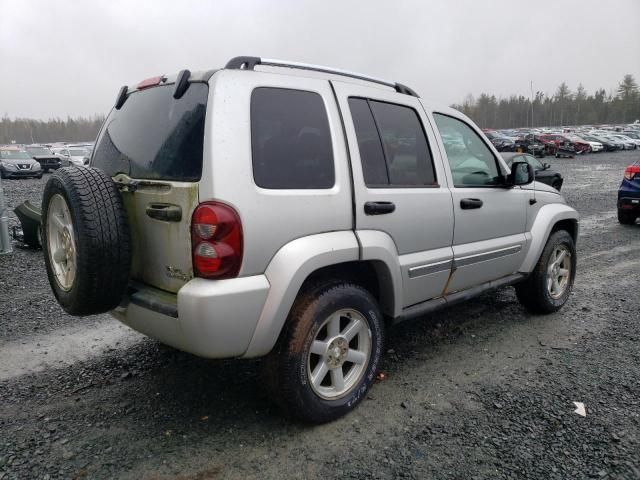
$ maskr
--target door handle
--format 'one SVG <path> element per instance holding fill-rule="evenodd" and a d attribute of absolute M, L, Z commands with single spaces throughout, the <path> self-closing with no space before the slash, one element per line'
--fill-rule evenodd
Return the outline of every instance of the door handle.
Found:
<path fill-rule="evenodd" d="M 387 214 L 391 213 L 395 211 L 395 204 L 392 202 L 383 202 L 381 201 L 377 202 L 366 202 L 364 205 L 364 211 L 366 215 L 378 215 Z"/>
<path fill-rule="evenodd" d="M 154 219 L 163 221 L 176 222 L 180 222 L 182 215 L 182 210 L 180 206 L 166 203 L 152 203 L 147 205 L 146 212 L 147 216 Z"/>
<path fill-rule="evenodd" d="M 461 209 L 465 210 L 470 209 L 478 209 L 482 207 L 483 205 L 483 201 L 479 199 L 471 198 L 463 198 L 465 199 L 461 199 L 460 204 Z"/>

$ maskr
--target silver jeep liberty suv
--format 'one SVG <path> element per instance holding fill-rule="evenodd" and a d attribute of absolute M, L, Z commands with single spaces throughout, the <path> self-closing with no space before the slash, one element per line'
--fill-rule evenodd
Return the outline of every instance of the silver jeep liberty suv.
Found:
<path fill-rule="evenodd" d="M 265 356 L 265 380 L 274 399 L 287 413 L 310 422 L 329 422 L 356 407 L 372 384 L 380 363 L 386 328 L 399 321 L 422 316 L 500 286 L 515 285 L 518 299 L 532 312 L 556 312 L 569 298 L 575 276 L 578 215 L 555 189 L 534 181 L 534 173 L 526 163 L 513 163 L 511 170 L 473 122 L 455 110 L 428 105 L 407 86 L 330 68 L 254 57 L 236 57 L 224 69 L 154 77 L 120 90 L 115 104 L 100 132 L 89 167 L 61 168 L 48 180 L 43 199 L 43 239 L 48 277 L 59 303 L 72 315 L 86 315 L 109 311 L 129 327 L 181 350 L 209 358 Z"/>

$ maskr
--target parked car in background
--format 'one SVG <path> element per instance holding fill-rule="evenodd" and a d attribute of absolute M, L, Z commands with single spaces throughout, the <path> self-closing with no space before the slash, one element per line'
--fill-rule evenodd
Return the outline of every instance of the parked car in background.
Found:
<path fill-rule="evenodd" d="M 61 158 L 53 153 L 50 149 L 42 145 L 27 145 L 25 148 L 28 153 L 31 154 L 34 159 L 40 163 L 41 167 L 45 173 L 51 170 L 55 170 L 61 167 L 62 163 Z"/>
<path fill-rule="evenodd" d="M 496 148 L 499 152 L 508 151 L 514 151 L 515 147 L 515 143 L 513 139 L 506 136 L 498 132 L 489 130 L 490 131 L 484 131 L 485 134 L 490 141 Z"/>
<path fill-rule="evenodd" d="M 625 147 L 625 149 L 630 150 L 634 149 L 633 150 L 637 149 L 640 144 L 640 140 L 637 140 L 623 134 L 613 134 L 612 136 L 618 139 L 624 143 Z"/>
<path fill-rule="evenodd" d="M 74 147 L 81 148 L 86 149 L 89 154 L 89 157 L 92 153 L 94 148 L 94 143 L 84 142 L 85 143 L 69 144 L 66 146 L 70 148 Z"/>
<path fill-rule="evenodd" d="M 590 146 L 588 143 L 580 141 L 581 142 L 576 142 L 569 139 L 566 135 L 554 134 L 547 134 L 539 136 L 541 137 L 539 138 L 546 142 L 553 142 L 556 146 L 557 150 L 555 154 L 556 156 L 560 153 L 558 151 L 572 152 L 576 154 L 580 154 L 588 152 L 590 150 Z"/>
<path fill-rule="evenodd" d="M 0 147 L 0 177 L 5 178 L 36 177 L 41 179 L 43 171 L 38 161 L 34 160 L 30 153 L 23 149 L 16 147 Z"/>
<path fill-rule="evenodd" d="M 511 168 L 512 162 L 526 162 L 533 167 L 535 174 L 535 180 L 551 186 L 560 192 L 563 182 L 563 176 L 558 172 L 552 169 L 550 164 L 542 162 L 530 154 L 514 152 L 505 152 L 500 154 Z"/>
<path fill-rule="evenodd" d="M 610 151 L 614 151 L 618 150 L 617 145 L 606 138 L 590 134 L 585 134 L 587 135 L 582 135 L 582 138 L 589 142 L 598 143 L 601 145 L 603 150 L 608 152 Z"/>
<path fill-rule="evenodd" d="M 579 134 L 574 136 L 581 142 L 589 144 L 590 148 L 590 152 L 599 152 L 605 149 L 601 142 L 586 139 L 584 135 L 583 134 Z"/>
<path fill-rule="evenodd" d="M 618 191 L 618 198 L 617 207 L 618 219 L 620 223 L 629 225 L 634 224 L 636 220 L 640 215 L 640 160 L 625 168 L 624 176 Z"/>
<path fill-rule="evenodd" d="M 523 136 L 516 140 L 515 145 L 515 151 L 523 153 L 528 153 L 535 156 L 544 157 L 547 153 L 547 149 L 545 144 L 538 139 L 538 136 L 530 133 Z"/>
<path fill-rule="evenodd" d="M 640 139 L 640 130 L 636 129 L 630 129 L 628 130 L 624 130 L 622 133 L 625 135 L 630 137 L 631 138 Z"/>
<path fill-rule="evenodd" d="M 606 139 L 607 140 L 611 143 L 615 145 L 617 150 L 623 150 L 627 149 L 627 148 L 624 142 L 618 138 L 609 133 L 610 134 L 601 134 L 602 138 Z"/>
<path fill-rule="evenodd" d="M 65 146 L 63 147 L 56 147 L 52 148 L 52 151 L 60 155 L 69 162 L 70 165 L 80 166 L 89 164 L 90 156 L 91 156 L 89 152 L 86 148 L 82 147 L 75 147 Z"/>
<path fill-rule="evenodd" d="M 570 133 L 564 136 L 573 144 L 577 154 L 584 153 L 588 153 L 592 152 L 592 148 L 589 142 L 585 140 L 576 134 L 574 133 Z"/>

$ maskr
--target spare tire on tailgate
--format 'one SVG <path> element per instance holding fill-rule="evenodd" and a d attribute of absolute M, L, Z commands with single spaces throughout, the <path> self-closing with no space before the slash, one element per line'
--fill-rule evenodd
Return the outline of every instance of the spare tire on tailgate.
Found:
<path fill-rule="evenodd" d="M 120 193 L 112 179 L 100 170 L 90 167 L 68 167 L 57 170 L 49 179 L 44 190 L 42 208 L 42 238 L 46 269 L 50 284 L 57 299 L 65 311 L 73 315 L 88 315 L 106 312 L 116 307 L 124 296 L 128 283 L 131 257 L 130 234 L 126 213 Z"/>

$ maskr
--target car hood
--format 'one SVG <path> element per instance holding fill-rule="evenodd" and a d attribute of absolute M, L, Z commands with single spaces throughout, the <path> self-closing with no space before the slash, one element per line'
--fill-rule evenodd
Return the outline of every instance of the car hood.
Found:
<path fill-rule="evenodd" d="M 2 159 L 1 162 L 6 164 L 17 165 L 22 165 L 27 164 L 31 165 L 32 164 L 36 164 L 37 162 L 36 160 L 29 158 L 31 159 Z"/>
<path fill-rule="evenodd" d="M 525 190 L 531 190 L 542 191 L 550 193 L 552 193 L 560 195 L 558 191 L 554 188 L 544 183 L 536 181 L 535 180 L 532 184 L 526 185 L 522 187 Z"/>

